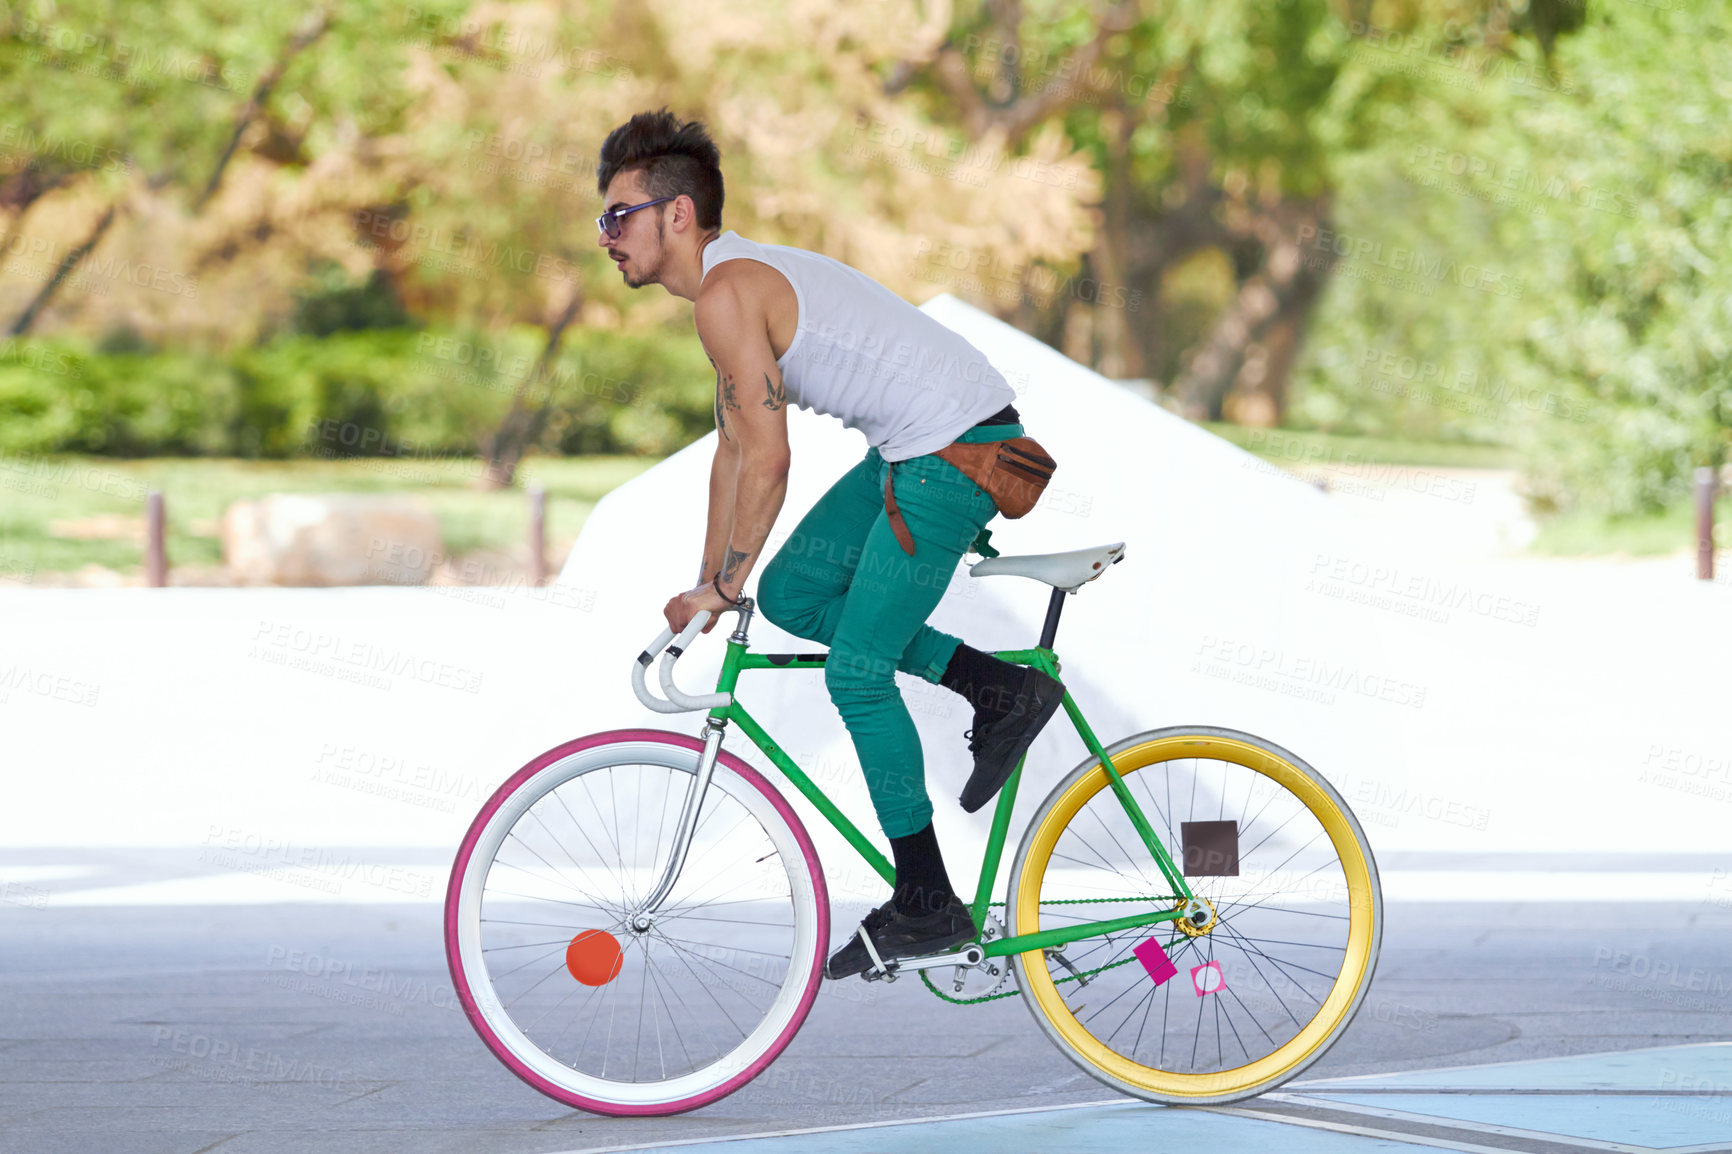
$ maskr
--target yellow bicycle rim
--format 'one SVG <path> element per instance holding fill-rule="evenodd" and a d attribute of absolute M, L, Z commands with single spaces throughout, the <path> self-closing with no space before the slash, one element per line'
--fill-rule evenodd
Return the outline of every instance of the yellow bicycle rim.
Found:
<path fill-rule="evenodd" d="M 1122 777 L 1148 766 L 1182 758 L 1210 758 L 1257 771 L 1285 788 L 1315 816 L 1331 841 L 1342 866 L 1349 897 L 1350 923 L 1342 968 L 1322 1006 L 1298 1034 L 1270 1054 L 1239 1067 L 1212 1073 L 1173 1073 L 1146 1067 L 1120 1054 L 1092 1035 L 1066 1006 L 1039 949 L 1018 955 L 1018 971 L 1043 1015 L 1075 1053 L 1113 1079 L 1165 1097 L 1206 1099 L 1279 1082 L 1326 1043 L 1355 1003 L 1372 961 L 1375 929 L 1371 877 L 1365 855 L 1347 816 L 1310 777 L 1281 757 L 1248 742 L 1222 737 L 1177 734 L 1141 743 L 1111 756 Z M 1016 896 L 1015 934 L 1039 932 L 1041 884 L 1056 843 L 1071 820 L 1094 795 L 1110 784 L 1106 769 L 1098 764 L 1068 788 L 1047 811 L 1033 831 Z"/>

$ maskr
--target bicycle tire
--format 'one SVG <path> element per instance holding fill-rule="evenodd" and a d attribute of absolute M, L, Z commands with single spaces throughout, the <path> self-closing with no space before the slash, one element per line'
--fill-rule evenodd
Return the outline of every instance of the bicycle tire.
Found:
<path fill-rule="evenodd" d="M 779 1056 L 804 1021 L 818 993 L 829 932 L 829 899 L 815 848 L 793 808 L 756 771 L 726 751 L 720 751 L 685 868 L 651 930 L 633 932 L 628 910 L 658 879 L 663 840 L 672 841 L 669 817 L 683 797 L 673 789 L 696 770 L 703 742 L 681 733 L 635 729 L 597 733 L 565 743 L 537 756 L 498 788 L 474 819 L 456 854 L 445 903 L 444 930 L 448 964 L 459 1001 L 482 1041 L 507 1068 L 539 1092 L 570 1106 L 608 1115 L 666 1115 L 702 1107 L 742 1088 Z M 721 904 L 762 912 L 786 905 L 790 921 L 773 944 L 764 930 L 709 930 L 694 923 L 762 925 L 692 914 Z M 637 971 L 637 1044 L 614 1043 L 620 1001 L 629 999 L 633 971 Z M 573 1058 L 556 1056 L 579 1023 L 577 1010 L 562 1009 L 577 996 L 598 1002 Z M 663 802 L 655 817 L 655 847 L 645 859 L 647 800 L 659 780 Z M 691 1068 L 670 1076 L 667 1063 L 672 1047 L 658 1014 L 666 1017 Z M 661 1077 L 638 1077 L 649 1056 L 642 1023 L 651 1017 Z M 753 852 L 771 846 L 746 881 L 727 856 Z M 614 999 L 598 1062 L 590 1041 L 608 997 Z M 604 783 L 615 812 L 611 863 L 600 802 Z M 588 973 L 592 953 L 606 960 L 607 947 L 619 950 L 612 973 Z M 513 943 L 532 925 L 556 932 L 550 942 Z M 700 992 L 742 1036 L 731 1046 Z M 620 796 L 626 795 L 626 820 L 637 822 L 627 864 L 627 830 L 616 815 Z M 534 920 L 487 918 L 487 911 L 513 912 L 531 901 Z M 716 1054 L 707 1062 L 691 1058 L 690 1041 L 708 1040 Z M 523 966 L 508 951 L 551 947 Z M 609 1064 L 631 1059 L 631 1077 L 609 1076 Z M 697 901 L 707 886 L 730 884 L 735 888 Z M 676 1020 L 688 1011 L 693 1037 L 689 1042 Z M 573 930 L 565 961 L 552 958 Z M 567 989 L 559 1010 L 541 1004 Z M 774 951 L 785 944 L 785 963 L 778 972 Z M 682 986 L 691 991 L 698 1009 L 685 1003 Z M 570 1018 L 550 1044 L 562 1016 Z"/>
<path fill-rule="evenodd" d="M 1258 1095 L 1294 1077 L 1317 1060 L 1347 1028 L 1369 990 L 1383 927 L 1381 885 L 1363 828 L 1329 782 L 1289 751 L 1252 735 L 1214 727 L 1170 727 L 1128 737 L 1105 750 L 1182 870 L 1183 822 L 1170 791 L 1189 759 L 1192 815 L 1211 821 L 1211 805 L 1225 821 L 1231 795 L 1227 784 L 1204 791 L 1205 809 L 1199 816 L 1196 806 L 1204 762 L 1235 768 L 1219 776 L 1246 796 L 1232 832 L 1233 869 L 1239 871 L 1239 855 L 1257 837 L 1250 871 L 1186 878 L 1196 896 L 1210 899 L 1215 918 L 1201 935 L 1184 933 L 1176 922 L 1144 927 L 1062 947 L 1068 967 L 1040 949 L 1017 954 L 1014 973 L 1037 1024 L 1061 1050 L 1092 1076 L 1132 1096 L 1178 1106 L 1220 1104 Z M 1051 791 L 1025 831 L 1010 875 L 1008 934 L 1018 936 L 1065 923 L 1103 920 L 1177 900 L 1134 831 L 1126 838 L 1111 823 L 1131 830 L 1105 770 L 1094 757 L 1081 764 Z M 1328 861 L 1294 881 L 1302 884 L 1264 891 L 1244 887 L 1288 885 L 1267 863 L 1310 831 L 1298 869 L 1333 849 L 1342 893 L 1327 874 Z M 1194 947 L 1195 1033 L 1188 1062 L 1182 1058 L 1188 1006 L 1178 968 Z M 1134 951 L 1167 938 L 1154 965 L 1140 965 Z M 1134 993 L 1124 1020 L 1105 1040 L 1101 1036 L 1118 1016 L 1113 1007 Z M 1280 938 L 1253 936 L 1240 923 L 1277 926 Z M 1133 1041 L 1119 1041 L 1137 1007 L 1144 1007 Z M 1207 1014 L 1214 1013 L 1215 1062 L 1204 1040 Z M 1086 901 L 1117 903 L 1109 915 L 1077 904 Z M 1247 825 L 1246 818 L 1261 788 L 1268 796 Z M 1148 1031 L 1156 1000 L 1164 1004 L 1155 1032 Z M 1156 780 L 1166 787 L 1168 805 L 1152 792 Z M 1277 948 L 1306 962 L 1279 959 L 1267 951 Z M 1339 968 L 1319 970 L 1336 949 Z M 1274 1012 L 1257 1010 L 1278 1003 L 1289 1023 Z M 1240 963 L 1229 978 L 1223 958 Z M 1175 1033 L 1181 1053 L 1167 1057 Z M 1282 823 L 1265 835 L 1261 823 Z"/>

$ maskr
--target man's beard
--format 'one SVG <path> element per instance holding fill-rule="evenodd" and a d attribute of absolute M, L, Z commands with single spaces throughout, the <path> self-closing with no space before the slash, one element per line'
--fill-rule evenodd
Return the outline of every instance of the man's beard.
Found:
<path fill-rule="evenodd" d="M 624 273 L 625 283 L 627 287 L 635 289 L 653 283 L 658 283 L 661 270 L 661 264 L 659 258 L 657 264 L 646 271 L 640 276 L 635 277 L 629 272 Z"/>
<path fill-rule="evenodd" d="M 635 280 L 629 273 L 624 274 L 627 287 L 635 289 L 653 283 L 659 283 L 662 264 L 665 259 L 665 248 L 663 247 L 664 233 L 663 222 L 658 205 L 657 212 L 657 235 L 658 244 L 655 264 Z"/>

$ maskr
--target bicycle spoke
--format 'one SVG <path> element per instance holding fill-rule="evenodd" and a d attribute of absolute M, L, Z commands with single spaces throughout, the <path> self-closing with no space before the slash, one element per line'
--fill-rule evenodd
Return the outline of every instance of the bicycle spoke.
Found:
<path fill-rule="evenodd" d="M 748 953 L 766 957 L 771 957 L 781 959 L 785 961 L 791 960 L 789 954 L 754 949 L 735 945 L 722 947 L 738 953 Z M 658 937 L 670 942 L 675 942 L 695 947 L 699 947 L 707 944 L 690 939 L 673 937 L 658 929 L 654 930 Z"/>
<path fill-rule="evenodd" d="M 1095 818 L 1096 822 L 1113 842 L 1122 856 L 1123 860 L 1132 861 L 1131 855 L 1125 851 L 1123 846 L 1107 825 L 1105 821 L 1094 808 L 1090 807 L 1089 811 Z M 1144 884 L 1148 884 L 1146 876 L 1138 865 L 1138 872 L 1141 876 Z M 1115 872 L 1123 873 L 1115 868 Z"/>
<path fill-rule="evenodd" d="M 565 943 L 559 943 L 541 954 L 531 958 L 508 970 L 495 976 L 494 980 L 496 984 L 530 965 L 537 963 L 554 954 L 563 950 Z"/>
<path fill-rule="evenodd" d="M 523 943 L 501 946 L 483 946 L 483 953 L 497 952 L 505 950 L 531 948 L 556 944 L 564 948 L 568 943 L 567 939 Z"/>
<path fill-rule="evenodd" d="M 520 845 L 545 866 L 556 876 L 560 875 L 558 869 L 550 863 L 518 836 L 513 830 L 509 837 Z M 530 816 L 535 816 L 532 811 Z M 535 819 L 539 822 L 539 818 Z"/>
<path fill-rule="evenodd" d="M 1281 781 L 1245 762 L 1231 746 L 1212 756 L 1187 755 L 1124 767 L 1124 779 L 1158 831 L 1163 829 L 1182 871 L 1181 821 L 1229 822 L 1237 858 L 1234 874 L 1206 870 L 1189 879 L 1192 892 L 1212 904 L 1215 922 L 1195 938 L 1166 922 L 1078 939 L 1063 948 L 1065 969 L 1049 954 L 1043 969 L 1091 1045 L 1123 1057 L 1139 1068 L 1213 1077 L 1251 1067 L 1304 1037 L 1305 1025 L 1322 1005 L 1317 988 L 1336 981 L 1347 962 L 1354 908 L 1348 903 L 1353 888 L 1316 812 Z M 1127 837 L 1110 783 L 1092 785 L 1088 799 L 1046 841 L 1035 926 L 1018 926 L 1017 933 L 1071 927 L 1088 934 L 1087 923 L 1116 919 L 1140 904 L 1091 906 L 1092 901 L 1139 903 L 1151 912 L 1176 898 L 1151 881 L 1156 863 L 1137 837 Z M 1133 953 L 1143 941 L 1160 943 L 1176 973 L 1153 981 Z M 1182 988 L 1186 967 L 1196 987 L 1194 999 Z"/>
<path fill-rule="evenodd" d="M 1263 951 L 1247 949 L 1241 945 L 1241 950 L 1248 954 L 1262 958 L 1278 969 L 1285 976 L 1291 978 L 1287 967 L 1327 979 L 1332 984 L 1336 975 L 1327 974 L 1292 962 L 1284 962 Z M 1295 985 L 1320 1005 L 1322 1000 L 1316 998 L 1296 979 L 1292 979 Z M 1222 927 L 1237 941 L 1241 938 L 1230 925 Z"/>
<path fill-rule="evenodd" d="M 609 1086 L 650 1086 L 649 1095 L 617 1099 L 655 1102 L 656 1085 L 690 1087 L 693 1073 L 713 1078 L 712 1091 L 739 1073 L 730 1063 L 748 1040 L 760 1056 L 785 1044 L 788 1031 L 762 1029 L 767 1022 L 797 1022 L 810 1003 L 795 995 L 813 983 L 815 895 L 798 881 L 812 868 L 769 794 L 719 762 L 700 807 L 676 883 L 648 928 L 635 932 L 627 918 L 666 874 L 681 801 L 695 782 L 696 751 L 679 751 L 674 762 L 644 758 L 636 741 L 631 756 L 606 761 L 606 748 L 571 754 L 578 768 L 501 811 L 490 841 L 464 882 L 472 920 L 465 972 L 472 985 L 491 989 L 469 1009 L 501 1027 L 492 1037 L 534 1065 L 536 1052 L 553 1081 L 591 1100 L 615 1101 Z M 597 930 L 587 944 L 571 936 Z M 570 1069 L 569 1084 L 556 1071 Z"/>
<path fill-rule="evenodd" d="M 487 899 L 502 898 L 513 898 L 526 901 L 537 901 L 563 905 L 571 905 L 579 908 L 594 909 L 606 913 L 616 914 L 614 920 L 619 920 L 619 916 L 616 912 L 592 903 L 573 902 L 566 899 L 558 899 L 535 895 L 522 894 L 511 891 L 497 890 L 490 890 L 487 894 Z"/>
<path fill-rule="evenodd" d="M 697 1064 L 691 1056 L 685 1040 L 685 1036 L 675 1023 L 675 1036 L 687 1058 L 688 1066 L 695 1068 Z M 695 1019 L 679 991 L 679 987 L 670 980 L 668 986 L 684 1012 Z M 662 995 L 664 1008 L 669 1010 L 670 1023 L 675 1022 L 670 1007 L 667 1007 L 665 997 L 660 991 L 661 973 L 660 968 L 652 965 L 652 972 L 658 975 L 658 995 Z M 712 1046 L 713 1057 L 718 1059 L 724 1055 L 720 1048 Z"/>
<path fill-rule="evenodd" d="M 608 906 L 597 897 L 576 883 L 569 880 L 562 873 L 555 875 L 557 879 L 585 897 L 591 899 L 591 904 L 596 908 L 612 912 L 617 912 L 614 907 Z M 512 861 L 502 858 L 496 857 L 493 864 L 514 869 L 540 881 L 542 876 Z"/>
<path fill-rule="evenodd" d="M 551 795 L 565 813 L 568 819 L 590 847 L 605 869 L 606 863 L 605 857 L 567 805 L 562 793 L 558 789 L 551 791 Z M 563 843 L 556 838 L 554 839 L 574 865 L 578 864 Z M 616 875 L 614 879 L 624 893 L 623 877 Z M 543 829 L 553 838 L 551 830 L 542 822 Z M 580 871 L 584 867 L 579 866 Z M 537 817 L 538 823 L 541 818 Z"/>

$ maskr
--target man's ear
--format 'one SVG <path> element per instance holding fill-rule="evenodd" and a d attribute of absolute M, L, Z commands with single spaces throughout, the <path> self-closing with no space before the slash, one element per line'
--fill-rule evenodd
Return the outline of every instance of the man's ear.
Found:
<path fill-rule="evenodd" d="M 674 219 L 672 223 L 675 231 L 682 231 L 695 225 L 695 203 L 688 194 L 681 194 L 670 204 L 674 211 Z"/>

